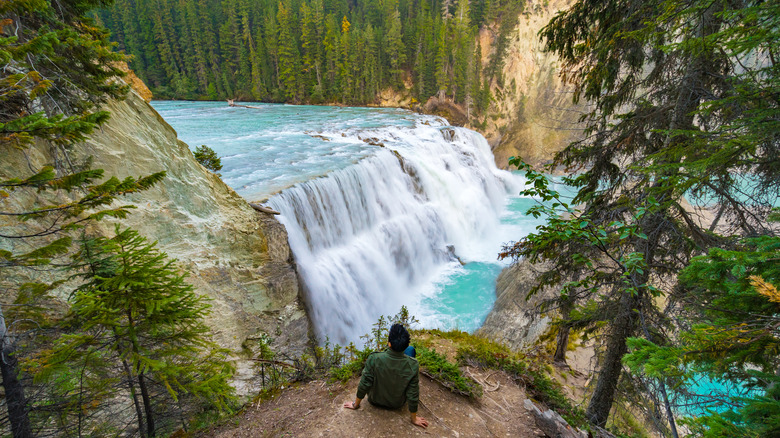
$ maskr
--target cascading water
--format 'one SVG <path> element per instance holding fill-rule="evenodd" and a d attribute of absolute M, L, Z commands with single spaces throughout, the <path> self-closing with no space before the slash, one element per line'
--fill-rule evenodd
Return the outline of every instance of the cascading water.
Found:
<path fill-rule="evenodd" d="M 233 108 L 219 102 L 154 101 L 155 108 L 177 131 L 181 139 L 194 147 L 205 144 L 214 149 L 222 160 L 221 178 L 249 201 L 268 199 L 288 229 L 291 245 L 306 289 L 305 294 L 320 338 L 339 342 L 358 341 L 359 336 L 369 332 L 379 315 L 393 315 L 405 304 L 424 327 L 472 331 L 481 324 L 495 300 L 495 279 L 503 265 L 495 260 L 502 243 L 521 238 L 540 222 L 522 213 L 535 201 L 517 196 L 520 178 L 496 169 L 488 146 L 482 136 L 469 130 L 449 127 L 442 119 L 397 109 L 251 104 L 259 109 Z"/>
<path fill-rule="evenodd" d="M 289 239 L 305 288 L 311 317 L 319 334 L 338 342 L 357 341 L 358 336 L 367 332 L 380 315 L 396 313 L 402 304 L 414 308 L 420 299 L 421 291 L 446 265 L 455 262 L 455 254 L 466 260 L 495 258 L 495 242 L 507 238 L 498 234 L 500 218 L 508 191 L 518 191 L 517 181 L 511 174 L 497 169 L 486 141 L 478 134 L 468 130 L 446 126 L 441 120 L 432 118 L 412 128 L 395 127 L 344 133 L 362 140 L 386 146 L 352 166 L 332 172 L 326 176 L 298 184 L 269 199 L 269 205 L 281 212 L 280 220 L 287 228 Z"/>

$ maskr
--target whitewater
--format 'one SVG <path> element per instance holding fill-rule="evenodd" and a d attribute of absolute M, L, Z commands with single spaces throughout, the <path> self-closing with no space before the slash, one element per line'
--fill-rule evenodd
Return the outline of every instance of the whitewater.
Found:
<path fill-rule="evenodd" d="M 496 259 L 502 243 L 516 240 L 534 229 L 538 222 L 521 214 L 534 201 L 517 195 L 524 185 L 521 176 L 497 168 L 486 140 L 473 130 L 449 126 L 444 119 L 397 109 L 347 108 L 258 104 L 262 109 L 230 108 L 219 102 L 160 102 L 153 105 L 193 149 L 203 143 L 214 149 L 223 161 L 222 179 L 249 201 L 262 201 L 282 214 L 276 217 L 286 228 L 304 290 L 304 298 L 319 338 L 341 343 L 358 342 L 361 335 L 369 332 L 380 315 L 393 315 L 405 304 L 424 327 L 472 331 L 480 325 L 495 300 L 495 279 L 504 264 Z"/>

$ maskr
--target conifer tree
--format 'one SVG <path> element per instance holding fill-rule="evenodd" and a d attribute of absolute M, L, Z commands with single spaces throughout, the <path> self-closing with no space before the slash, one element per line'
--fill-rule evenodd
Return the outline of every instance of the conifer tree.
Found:
<path fill-rule="evenodd" d="M 319 44 L 317 29 L 313 10 L 305 3 L 301 7 L 301 45 L 303 54 L 301 68 L 304 75 L 304 81 L 309 93 L 314 94 L 317 89 L 321 89 L 321 83 L 319 83 L 318 49 Z"/>
<path fill-rule="evenodd" d="M 161 179 L 164 172 L 141 178 L 109 179 L 101 183 L 103 170 L 89 168 L 89 162 L 76 162 L 72 149 L 108 118 L 108 113 L 97 109 L 110 98 L 121 98 L 127 88 L 115 79 L 124 75 L 115 64 L 124 58 L 111 51 L 107 32 L 83 17 L 97 2 L 83 1 L 60 3 L 56 8 L 47 2 L 5 2 L 0 7 L 0 62 L 5 66 L 0 72 L 0 151 L 6 156 L 27 152 L 36 141 L 48 147 L 52 162 L 37 169 L 32 163 L 16 173 L 0 175 L 0 218 L 4 223 L 0 237 L 5 241 L 0 256 L 0 269 L 4 274 L 21 269 L 46 269 L 53 258 L 67 253 L 72 245 L 68 232 L 88 222 L 109 216 L 123 218 L 132 206 L 111 205 L 118 196 L 147 189 Z M 16 437 L 32 436 L 28 401 L 18 376 L 15 330 L 23 330 L 25 325 L 14 322 L 29 319 L 18 315 L 35 306 L 57 282 L 27 284 L 20 290 L 4 293 L 0 302 L 0 333 L 3 357 L 0 362 L 11 433 Z M 37 199 L 35 206 L 26 206 L 24 199 Z"/>
<path fill-rule="evenodd" d="M 279 2 L 277 17 L 280 31 L 279 35 L 278 44 L 279 73 L 284 95 L 287 101 L 298 103 L 300 98 L 300 93 L 299 88 L 302 84 L 302 78 L 298 78 L 301 70 L 300 54 L 298 47 L 294 24 L 295 18 L 289 5 Z"/>
<path fill-rule="evenodd" d="M 438 31 L 436 31 L 435 64 L 435 76 L 438 92 L 446 94 L 449 92 L 449 74 L 448 67 L 450 66 L 449 59 L 451 50 L 448 43 L 447 32 L 447 21 L 439 21 Z"/>
<path fill-rule="evenodd" d="M 354 76 L 353 71 L 354 49 L 352 42 L 352 26 L 346 16 L 343 16 L 341 23 L 341 32 L 339 45 L 338 81 L 340 85 L 341 94 L 344 101 L 348 102 L 352 100 L 354 89 Z"/>
<path fill-rule="evenodd" d="M 253 2 L 245 0 L 120 0 L 115 8 L 97 13 L 98 18 L 112 28 L 118 47 L 133 55 L 132 67 L 158 96 L 170 98 L 252 98 L 265 101 L 370 103 L 375 100 L 379 91 L 387 87 L 401 87 L 406 77 L 412 78 L 415 96 L 425 99 L 441 90 L 450 95 L 464 82 L 464 66 L 471 54 L 461 43 L 472 46 L 476 28 L 485 23 L 484 13 L 478 18 L 471 11 L 489 6 L 502 24 L 498 42 L 504 46 L 512 25 L 511 16 L 517 14 L 520 2 L 516 0 L 490 3 L 476 2 L 473 9 L 468 1 L 400 2 L 396 0 L 377 2 L 359 2 L 311 0 Z M 491 58 L 488 73 L 500 68 L 500 55 Z M 351 26 L 347 34 L 342 27 L 345 18 Z M 458 101 L 462 101 L 464 93 L 460 91 Z"/>
<path fill-rule="evenodd" d="M 340 28 L 335 16 L 329 13 L 326 20 L 326 33 L 324 41 L 326 69 L 327 94 L 329 98 L 336 98 L 341 95 L 341 85 L 339 79 L 339 73 L 338 68 L 339 62 Z"/>
<path fill-rule="evenodd" d="M 568 146 L 553 163 L 581 173 L 567 180 L 579 191 L 572 203 L 562 201 L 541 182 L 533 190 L 554 204 L 546 225 L 509 249 L 511 254 L 550 262 L 552 267 L 543 274 L 538 285 L 564 286 L 559 303 L 576 303 L 568 323 L 583 328 L 603 327 L 603 352 L 601 368 L 585 415 L 595 424 L 605 426 L 614 401 L 629 337 L 642 337 L 655 344 L 667 343 L 671 321 L 658 305 L 660 297 L 675 297 L 678 272 L 690 263 L 691 258 L 740 237 L 775 234 L 764 218 L 776 202 L 780 178 L 780 154 L 776 128 L 780 122 L 780 104 L 773 98 L 780 86 L 777 67 L 778 5 L 766 3 L 737 4 L 725 2 L 697 3 L 660 1 L 638 4 L 618 0 L 605 3 L 582 0 L 555 17 L 542 31 L 548 49 L 560 55 L 567 78 L 576 86 L 575 99 L 590 100 L 594 109 L 583 117 L 588 126 L 585 138 Z M 663 380 L 658 384 L 671 433 L 676 435 L 674 417 Z M 700 220 L 696 211 L 713 211 L 711 220 Z"/>
<path fill-rule="evenodd" d="M 406 60 L 406 54 L 402 38 L 400 14 L 398 10 L 394 9 L 390 18 L 389 29 L 385 35 L 384 48 L 387 54 L 387 58 L 389 62 L 388 68 L 390 80 L 390 85 L 398 87 L 401 83 L 401 79 L 402 67 Z"/>
<path fill-rule="evenodd" d="M 705 255 L 697 257 L 680 274 L 680 286 L 686 290 L 678 305 L 687 317 L 686 326 L 668 343 L 658 344 L 644 338 L 631 338 L 628 343 L 632 351 L 623 360 L 635 372 L 667 382 L 670 388 L 678 388 L 677 394 L 682 404 L 698 406 L 698 411 L 714 410 L 689 420 L 689 428 L 698 435 L 708 437 L 742 436 L 747 437 L 767 437 L 780 435 L 780 377 L 776 374 L 780 366 L 780 338 L 776 329 L 780 324 L 780 262 L 780 236 L 762 236 L 742 239 L 719 248 L 713 248 Z M 709 380 L 720 384 L 711 386 L 706 394 L 691 394 L 686 390 L 697 382 Z"/>
<path fill-rule="evenodd" d="M 165 254 L 156 249 L 156 243 L 149 243 L 133 229 L 122 230 L 117 224 L 115 237 L 109 238 L 84 239 L 76 260 L 83 271 L 79 276 L 85 281 L 72 295 L 71 315 L 68 324 L 77 328 L 76 332 L 64 336 L 36 361 L 36 380 L 60 383 L 72 368 L 85 368 L 81 387 L 97 388 L 114 387 L 119 382 L 128 390 L 130 403 L 134 404 L 138 429 L 142 437 L 153 436 L 174 426 L 173 413 L 181 417 L 182 407 L 194 402 L 185 409 L 207 405 L 223 410 L 229 409 L 233 391 L 228 382 L 234 371 L 226 357 L 227 351 L 219 348 L 209 337 L 209 329 L 203 322 L 210 306 L 197 295 Z M 81 400 L 93 400 L 107 395 L 98 393 L 85 394 L 80 390 L 74 390 L 71 395 Z M 90 430 L 90 424 L 79 425 L 80 430 Z"/>

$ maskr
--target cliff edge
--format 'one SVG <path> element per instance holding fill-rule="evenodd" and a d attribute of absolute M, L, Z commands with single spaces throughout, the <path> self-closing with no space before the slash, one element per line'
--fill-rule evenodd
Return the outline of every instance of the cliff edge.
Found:
<path fill-rule="evenodd" d="M 178 265 L 190 275 L 188 279 L 197 292 L 211 299 L 212 313 L 207 321 L 217 342 L 233 351 L 237 360 L 236 386 L 239 394 L 249 394 L 259 389 L 258 372 L 250 359 L 261 342 L 271 338 L 273 350 L 296 356 L 310 349 L 310 324 L 300 297 L 300 288 L 285 229 L 273 216 L 257 212 L 218 177 L 201 166 L 194 158 L 187 145 L 177 139 L 177 134 L 139 94 L 132 90 L 124 101 L 112 101 L 104 108 L 111 113 L 111 119 L 69 155 L 76 162 L 92 156 L 92 168 L 104 169 L 106 177 L 141 176 L 164 170 L 168 173 L 165 179 L 150 190 L 120 198 L 117 202 L 136 206 L 129 217 L 121 221 L 121 226 L 134 228 L 151 241 L 157 241 L 160 248 L 172 258 L 178 259 Z M 4 178 L 28 166 L 39 167 L 53 161 L 48 145 L 39 144 L 25 152 L 8 147 L 0 164 L 0 175 Z M 3 278 L 3 284 L 12 286 L 30 280 L 30 273 L 21 273 L 17 278 Z M 97 231 L 106 234 L 113 233 L 113 224 L 107 219 L 93 226 Z M 35 194 L 18 202 L 35 204 Z M 71 291 L 63 287 L 59 294 L 64 297 Z M 2 226 L 14 226 L 8 219 Z"/>

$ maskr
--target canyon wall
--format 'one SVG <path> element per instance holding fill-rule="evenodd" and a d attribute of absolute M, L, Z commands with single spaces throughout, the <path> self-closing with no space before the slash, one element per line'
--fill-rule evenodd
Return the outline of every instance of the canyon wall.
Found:
<path fill-rule="evenodd" d="M 517 350 L 534 343 L 548 328 L 551 321 L 542 306 L 543 302 L 554 297 L 557 292 L 551 288 L 545 288 L 532 296 L 528 296 L 538 274 L 537 267 L 525 261 L 521 261 L 504 269 L 498 277 L 496 287 L 496 301 L 482 326 L 474 334 L 505 344 L 511 348 Z"/>
<path fill-rule="evenodd" d="M 549 162 L 553 155 L 581 135 L 581 130 L 577 122 L 583 107 L 572 104 L 572 86 L 565 85 L 559 75 L 560 66 L 556 55 L 543 51 L 543 43 L 537 34 L 559 11 L 564 10 L 571 4 L 571 0 L 528 0 L 517 25 L 509 38 L 509 45 L 504 59 L 503 86 L 494 83 L 492 89 L 495 101 L 491 106 L 487 119 L 487 125 L 482 131 L 492 146 L 497 166 L 506 169 L 508 159 L 513 156 L 519 156 L 532 165 L 538 166 Z M 493 34 L 489 29 L 483 29 L 480 33 L 483 50 L 492 50 Z M 482 59 L 488 59 L 485 53 Z"/>
<path fill-rule="evenodd" d="M 273 216 L 255 211 L 217 176 L 198 164 L 187 145 L 177 139 L 176 133 L 141 96 L 134 91 L 122 102 L 110 102 L 105 109 L 111 112 L 111 119 L 69 155 L 76 162 L 91 155 L 94 168 L 105 169 L 105 176 L 141 176 L 164 170 L 168 172 L 166 178 L 150 190 L 120 198 L 117 202 L 138 207 L 120 224 L 137 230 L 178 262 L 197 292 L 211 298 L 212 312 L 207 322 L 213 329 L 215 340 L 235 353 L 238 369 L 236 385 L 239 392 L 245 394 L 258 388 L 257 373 L 250 359 L 264 336 L 274 339 L 271 347 L 276 351 L 296 356 L 310 350 L 310 324 L 302 300 L 294 261 L 288 245 L 286 230 Z M 9 178 L 29 166 L 38 167 L 52 162 L 49 146 L 40 144 L 25 152 L 3 145 L 0 179 Z M 26 270 L 1 280 L 4 290 L 14 290 L 14 284 L 51 273 L 36 273 Z M 114 226 L 108 219 L 92 227 L 99 232 L 110 236 Z M 25 243 L 4 239 L 0 247 L 20 250 Z M 33 205 L 37 195 L 31 194 L 25 199 L 5 200 L 22 205 Z M 57 291 L 63 299 L 72 288 L 71 284 Z M 7 230 L 15 223 L 6 217 L 0 226 Z"/>

